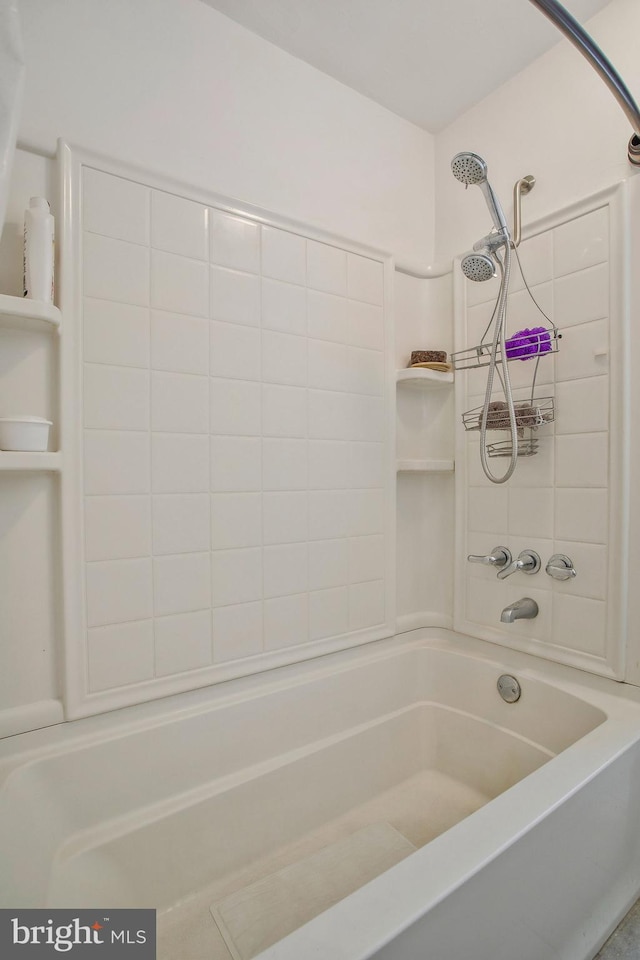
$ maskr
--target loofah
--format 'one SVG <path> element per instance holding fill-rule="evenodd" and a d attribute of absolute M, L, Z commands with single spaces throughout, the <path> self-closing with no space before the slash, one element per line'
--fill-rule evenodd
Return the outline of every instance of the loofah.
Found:
<path fill-rule="evenodd" d="M 508 408 L 506 402 L 502 401 L 492 401 L 489 405 L 486 424 L 488 430 L 510 430 L 510 422 Z M 518 415 L 516 415 L 516 422 L 518 426 L 518 436 L 523 436 L 522 425 Z M 480 428 L 482 425 L 482 413 L 481 411 L 478 422 Z"/>
<path fill-rule="evenodd" d="M 517 332 L 505 342 L 506 355 L 508 359 L 515 359 L 526 360 L 534 356 L 551 351 L 552 347 L 550 332 L 543 327 L 529 328 Z"/>

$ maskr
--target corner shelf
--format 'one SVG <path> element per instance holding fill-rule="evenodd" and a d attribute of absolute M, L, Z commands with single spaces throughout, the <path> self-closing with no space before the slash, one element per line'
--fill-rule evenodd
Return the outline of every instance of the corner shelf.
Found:
<path fill-rule="evenodd" d="M 440 387 L 452 385 L 454 381 L 454 373 L 436 371 L 424 368 L 406 368 L 396 371 L 396 382 L 406 384 L 413 387 L 424 388 Z"/>
<path fill-rule="evenodd" d="M 453 460 L 445 459 L 440 460 L 430 459 L 403 459 L 397 461 L 396 468 L 398 472 L 418 472 L 422 473 L 433 472 L 453 472 L 455 469 L 455 464 Z"/>
<path fill-rule="evenodd" d="M 0 327 L 7 328 L 42 331 L 43 330 L 58 331 L 61 323 L 61 311 L 52 304 L 27 298 L 23 298 L 0 294 Z"/>
<path fill-rule="evenodd" d="M 62 452 L 24 452 L 0 451 L 0 472 L 60 472 L 62 468 Z"/>

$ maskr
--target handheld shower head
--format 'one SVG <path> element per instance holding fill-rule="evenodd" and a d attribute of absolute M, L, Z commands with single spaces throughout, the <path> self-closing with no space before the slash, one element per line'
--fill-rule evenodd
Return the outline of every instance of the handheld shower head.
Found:
<path fill-rule="evenodd" d="M 478 185 L 487 179 L 487 163 L 479 156 L 470 152 L 457 153 L 452 160 L 451 167 L 453 174 L 457 180 L 466 185 Z"/>
<path fill-rule="evenodd" d="M 496 276 L 496 265 L 489 253 L 474 252 L 466 255 L 461 262 L 461 268 L 463 273 L 468 280 L 480 282 L 488 280 Z"/>
<path fill-rule="evenodd" d="M 470 280 L 481 282 L 497 276 L 495 254 L 498 249 L 508 243 L 508 236 L 501 232 L 496 234 L 492 232 L 475 243 L 472 250 L 461 259 L 461 269 L 465 276 Z"/>
<path fill-rule="evenodd" d="M 462 152 L 455 155 L 451 164 L 453 175 L 466 186 L 471 185 L 478 185 L 484 195 L 496 229 L 502 232 L 505 237 L 509 237 L 508 226 L 500 203 L 487 179 L 488 166 L 483 158 L 471 152 Z"/>

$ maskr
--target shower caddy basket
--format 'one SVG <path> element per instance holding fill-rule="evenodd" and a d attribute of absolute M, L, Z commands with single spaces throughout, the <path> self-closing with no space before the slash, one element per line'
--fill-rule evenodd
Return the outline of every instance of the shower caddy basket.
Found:
<path fill-rule="evenodd" d="M 535 455 L 539 450 L 538 428 L 555 420 L 554 397 L 534 398 L 536 376 L 534 372 L 531 398 L 514 402 L 515 417 L 518 437 L 518 457 L 529 457 Z M 490 365 L 492 345 L 483 341 L 478 345 L 455 352 L 450 357 L 454 370 L 478 369 Z M 522 355 L 525 351 L 511 345 L 512 356 L 507 355 L 507 362 L 535 360 L 536 368 L 541 358 L 558 352 L 561 333 L 552 323 L 551 329 L 543 331 L 544 350 Z M 506 404 L 492 403 L 487 415 L 487 431 L 499 431 L 510 430 L 510 421 Z M 462 422 L 466 431 L 480 431 L 484 404 L 462 413 Z M 512 457 L 512 440 L 504 440 L 487 444 L 488 457 Z M 497 364 L 502 362 L 502 346 L 499 346 L 496 358 Z"/>

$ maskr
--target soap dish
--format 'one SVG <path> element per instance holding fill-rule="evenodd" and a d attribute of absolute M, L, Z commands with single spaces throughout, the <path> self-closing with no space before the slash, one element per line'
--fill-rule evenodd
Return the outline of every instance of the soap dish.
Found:
<path fill-rule="evenodd" d="M 450 372 L 453 368 L 452 364 L 448 362 L 443 362 L 434 361 L 430 362 L 420 362 L 411 364 L 409 369 L 418 368 L 423 368 L 441 372 Z"/>

